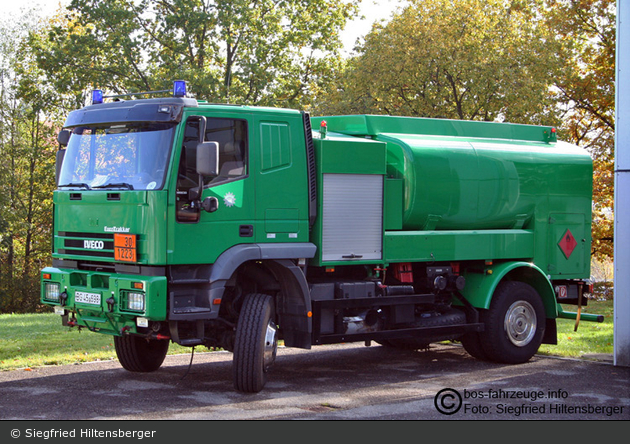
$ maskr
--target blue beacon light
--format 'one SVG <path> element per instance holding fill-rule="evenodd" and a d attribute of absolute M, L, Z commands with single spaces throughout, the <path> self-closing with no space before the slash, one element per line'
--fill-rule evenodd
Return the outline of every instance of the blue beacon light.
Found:
<path fill-rule="evenodd" d="M 178 81 L 174 81 L 173 92 L 173 96 L 176 97 L 185 97 L 186 95 L 186 82 L 181 80 L 176 80 Z"/>
<path fill-rule="evenodd" d="M 103 94 L 102 90 L 93 90 L 92 93 L 92 104 L 102 104 L 103 102 Z"/>

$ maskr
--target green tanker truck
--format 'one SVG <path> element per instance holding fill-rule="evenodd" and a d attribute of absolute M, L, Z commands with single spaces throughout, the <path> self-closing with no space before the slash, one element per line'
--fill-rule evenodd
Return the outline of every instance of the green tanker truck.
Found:
<path fill-rule="evenodd" d="M 559 302 L 583 305 L 590 271 L 592 161 L 586 151 L 558 140 L 554 128 L 513 124 L 365 115 L 317 117 L 295 110 L 212 104 L 186 97 L 185 82 L 177 81 L 171 97 L 105 101 L 101 91 L 94 91 L 93 104 L 70 113 L 59 136 L 57 187 L 53 197 L 54 231 L 52 266 L 42 270 L 41 301 L 61 316 L 63 324 L 113 336 L 120 364 L 131 372 L 150 372 L 159 369 L 170 345 L 219 347 L 233 352 L 234 387 L 243 392 L 260 392 L 274 361 L 279 340 L 286 346 L 308 349 L 315 345 L 358 341 L 392 348 L 421 349 L 436 341 L 457 340 L 476 358 L 507 363 L 526 363 L 543 343 L 556 343 L 556 318 L 578 316 L 563 311 Z"/>

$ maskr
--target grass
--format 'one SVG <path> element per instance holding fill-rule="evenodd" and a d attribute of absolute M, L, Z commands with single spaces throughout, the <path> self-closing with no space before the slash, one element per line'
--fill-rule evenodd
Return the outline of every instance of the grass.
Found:
<path fill-rule="evenodd" d="M 80 331 L 76 328 L 62 327 L 60 316 L 50 313 L 45 314 L 0 314 L 0 371 L 19 369 L 30 369 L 47 365 L 59 365 L 112 360 L 117 359 L 113 342 L 113 336 L 95 333 L 85 330 Z M 191 348 L 171 344 L 168 354 L 191 353 Z"/>
<path fill-rule="evenodd" d="M 20 369 L 30 369 L 47 365 L 59 365 L 112 360 L 117 359 L 112 336 L 63 327 L 59 315 L 51 314 L 0 314 L 0 371 Z M 574 330 L 575 320 L 558 319 L 558 345 L 543 345 L 540 350 L 540 354 L 579 358 L 588 354 L 613 354 L 613 301 L 589 301 L 588 306 L 583 308 L 583 312 L 601 314 L 605 316 L 605 323 L 597 323 L 580 321 L 577 333 Z M 171 344 L 169 354 L 191 353 L 191 348 Z M 576 311 L 576 306 L 564 306 L 564 311 Z"/>
<path fill-rule="evenodd" d="M 582 313 L 604 314 L 604 323 L 580 321 L 576 332 L 575 329 L 575 320 L 563 319 L 557 319 L 558 339 L 558 345 L 542 345 L 539 351 L 542 354 L 569 357 L 582 357 L 589 354 L 613 354 L 613 300 L 601 301 L 589 300 L 587 306 L 582 308 Z M 564 312 L 577 312 L 577 306 L 563 305 Z"/>

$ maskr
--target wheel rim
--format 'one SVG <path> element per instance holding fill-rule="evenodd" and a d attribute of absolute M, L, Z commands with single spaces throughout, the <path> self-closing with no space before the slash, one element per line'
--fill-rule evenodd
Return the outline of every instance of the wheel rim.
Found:
<path fill-rule="evenodd" d="M 271 367 L 275 360 L 277 352 L 277 327 L 274 321 L 270 320 L 267 325 L 266 329 L 265 338 L 263 363 L 265 371 L 266 371 Z"/>
<path fill-rule="evenodd" d="M 523 347 L 529 344 L 535 335 L 537 326 L 537 320 L 536 313 L 532 305 L 525 301 L 517 301 L 510 306 L 505 317 L 505 330 L 510 341 L 515 345 L 519 347 Z"/>

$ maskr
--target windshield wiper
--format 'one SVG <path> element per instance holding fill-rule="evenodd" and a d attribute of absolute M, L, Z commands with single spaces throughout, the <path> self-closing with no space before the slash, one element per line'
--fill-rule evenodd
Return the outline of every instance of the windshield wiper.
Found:
<path fill-rule="evenodd" d="M 134 190 L 134 188 L 131 184 L 123 182 L 119 183 L 110 183 L 98 186 L 91 187 L 94 189 L 105 188 L 126 188 L 129 190 Z"/>
<path fill-rule="evenodd" d="M 91 188 L 85 183 L 70 183 L 66 184 L 58 185 L 58 188 L 65 187 L 78 187 L 85 188 L 89 190 Z"/>

